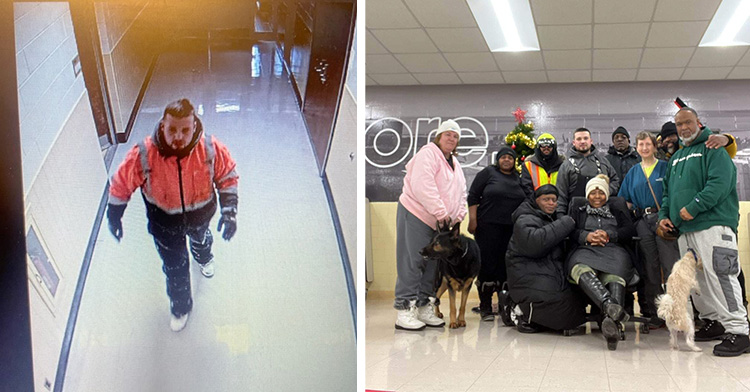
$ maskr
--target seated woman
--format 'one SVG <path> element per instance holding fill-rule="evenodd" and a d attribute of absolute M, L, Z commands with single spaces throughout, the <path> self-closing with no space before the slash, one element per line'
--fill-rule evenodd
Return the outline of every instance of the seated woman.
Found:
<path fill-rule="evenodd" d="M 609 178 L 601 174 L 588 181 L 586 188 L 586 199 L 576 198 L 570 204 L 568 214 L 576 221 L 576 227 L 571 236 L 572 247 L 566 262 L 566 268 L 571 278 L 601 310 L 604 318 L 601 324 L 602 333 L 606 337 L 610 349 L 615 349 L 619 338 L 620 323 L 626 321 L 629 317 L 622 307 L 624 298 L 626 283 L 632 279 L 635 272 L 631 254 L 624 244 L 630 241 L 636 232 L 624 199 L 615 197 L 609 199 Z"/>
<path fill-rule="evenodd" d="M 573 292 L 564 269 L 564 241 L 575 228 L 575 221 L 567 215 L 556 220 L 555 210 L 557 206 L 558 189 L 553 185 L 549 184 L 538 187 L 534 194 L 535 200 L 523 202 L 512 215 L 514 226 L 506 257 L 510 300 L 519 306 L 522 313 L 517 322 L 518 331 L 524 333 L 535 333 L 544 328 L 555 330 L 562 330 L 574 328 L 585 322 L 585 304 L 580 295 Z"/>

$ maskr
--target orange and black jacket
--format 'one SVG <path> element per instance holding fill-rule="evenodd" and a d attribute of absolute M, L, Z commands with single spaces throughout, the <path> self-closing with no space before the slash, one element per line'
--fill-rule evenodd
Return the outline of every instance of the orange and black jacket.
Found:
<path fill-rule="evenodd" d="M 145 202 L 150 230 L 160 229 L 174 229 L 187 226 L 191 227 L 206 224 L 216 212 L 216 189 L 219 193 L 219 202 L 222 208 L 222 213 L 236 214 L 238 183 L 239 176 L 236 171 L 236 164 L 225 145 L 212 136 L 204 136 L 201 122 L 197 119 L 196 133 L 188 146 L 180 150 L 173 150 L 164 141 L 159 124 L 153 135 L 135 145 L 128 153 L 111 180 L 109 195 L 109 219 L 120 219 L 133 192 L 139 187 Z"/>

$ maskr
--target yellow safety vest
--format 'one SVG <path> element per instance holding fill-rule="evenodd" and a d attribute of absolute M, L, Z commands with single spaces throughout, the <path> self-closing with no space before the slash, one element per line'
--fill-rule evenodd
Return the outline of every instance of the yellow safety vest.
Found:
<path fill-rule="evenodd" d="M 551 176 L 540 166 L 533 163 L 529 160 L 526 160 L 524 164 L 525 164 L 527 169 L 530 174 L 533 183 L 534 191 L 538 188 L 543 185 L 549 184 L 556 185 L 558 171 L 553 172 Z"/>

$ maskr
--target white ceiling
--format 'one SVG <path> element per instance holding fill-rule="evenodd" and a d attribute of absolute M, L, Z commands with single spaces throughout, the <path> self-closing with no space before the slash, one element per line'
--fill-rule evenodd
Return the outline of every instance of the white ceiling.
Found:
<path fill-rule="evenodd" d="M 750 79 L 750 53 L 747 46 L 720 48 L 712 47 L 698 48 L 698 43 L 720 3 L 714 0 L 530 0 L 541 52 L 491 53 L 465 0 L 371 0 L 366 2 L 366 85 L 474 84 L 637 81 Z"/>

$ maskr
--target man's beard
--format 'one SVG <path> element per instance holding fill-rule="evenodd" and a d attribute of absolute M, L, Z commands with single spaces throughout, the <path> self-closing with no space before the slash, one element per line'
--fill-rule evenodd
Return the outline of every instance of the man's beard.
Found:
<path fill-rule="evenodd" d="M 691 143 L 696 139 L 700 132 L 701 131 L 697 130 L 696 131 L 693 135 L 688 138 L 684 138 L 680 137 L 681 142 L 685 145 L 689 145 Z"/>
<path fill-rule="evenodd" d="M 591 146 L 584 150 L 580 149 L 574 145 L 574 149 L 579 152 L 582 153 L 586 153 L 591 151 Z"/>

